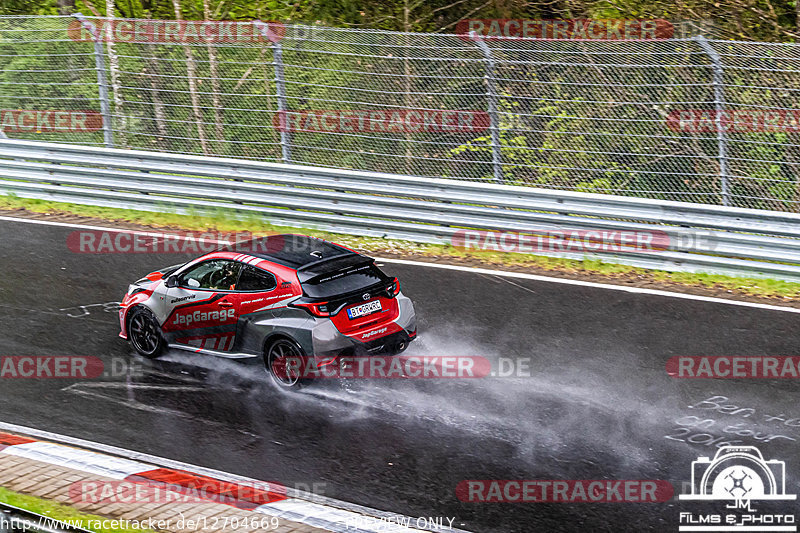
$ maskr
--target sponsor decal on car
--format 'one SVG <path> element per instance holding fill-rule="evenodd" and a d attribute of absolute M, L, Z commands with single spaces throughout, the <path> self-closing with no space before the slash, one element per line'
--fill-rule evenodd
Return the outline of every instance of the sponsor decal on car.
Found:
<path fill-rule="evenodd" d="M 190 325 L 194 323 L 213 321 L 217 321 L 224 322 L 235 318 L 235 313 L 234 309 L 225 310 L 206 312 L 196 311 L 190 314 L 176 314 L 174 318 L 173 325 Z"/>
<path fill-rule="evenodd" d="M 386 332 L 389 328 L 385 327 L 363 334 L 362 333 L 361 339 L 366 339 Z"/>

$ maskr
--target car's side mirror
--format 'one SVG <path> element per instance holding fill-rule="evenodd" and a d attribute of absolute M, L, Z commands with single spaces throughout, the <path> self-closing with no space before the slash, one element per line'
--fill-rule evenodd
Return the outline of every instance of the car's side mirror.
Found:
<path fill-rule="evenodd" d="M 166 283 L 166 287 L 169 288 L 177 287 L 178 285 L 178 280 L 177 276 L 173 275 L 172 275 L 167 278 Z"/>

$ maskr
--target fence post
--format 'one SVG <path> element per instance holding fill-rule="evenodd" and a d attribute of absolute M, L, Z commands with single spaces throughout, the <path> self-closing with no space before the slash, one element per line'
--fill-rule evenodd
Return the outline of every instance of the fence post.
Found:
<path fill-rule="evenodd" d="M 490 121 L 490 128 L 494 181 L 499 184 L 504 182 L 502 171 L 502 157 L 500 137 L 499 120 L 497 106 L 497 96 L 494 76 L 495 62 L 489 47 L 476 33 L 472 32 L 471 37 L 481 51 L 486 60 L 486 70 L 485 77 L 487 84 L 487 90 L 488 110 Z"/>
<path fill-rule="evenodd" d="M 729 207 L 730 201 L 730 197 L 728 176 L 727 145 L 727 134 L 723 120 L 723 114 L 725 113 L 724 72 L 722 61 L 720 56 L 704 36 L 698 35 L 693 38 L 710 58 L 713 68 L 713 78 L 715 113 L 715 124 L 717 132 L 718 154 L 721 191 L 722 204 Z"/>
<path fill-rule="evenodd" d="M 282 48 L 279 41 L 282 36 L 273 34 L 268 24 L 256 19 L 253 23 L 259 30 L 263 37 L 271 41 L 273 50 L 273 64 L 275 72 L 275 80 L 277 97 L 278 113 L 280 132 L 282 155 L 282 162 L 287 164 L 291 162 L 291 133 L 288 127 L 288 119 L 287 115 L 288 107 L 286 97 L 284 71 L 284 67 L 282 57 Z"/>
<path fill-rule="evenodd" d="M 101 37 L 95 25 L 89 21 L 80 13 L 74 13 L 72 16 L 77 19 L 84 28 L 89 31 L 92 36 L 94 44 L 95 66 L 96 66 L 101 112 L 103 116 L 103 129 L 105 146 L 110 148 L 114 147 L 112 126 L 110 109 L 104 57 L 102 47 Z"/>

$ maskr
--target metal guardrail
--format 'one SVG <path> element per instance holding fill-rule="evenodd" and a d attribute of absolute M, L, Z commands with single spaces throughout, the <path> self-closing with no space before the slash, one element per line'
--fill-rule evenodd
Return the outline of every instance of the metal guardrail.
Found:
<path fill-rule="evenodd" d="M 247 21 L 185 21 L 187 31 L 172 32 L 174 21 L 86 17 L 78 13 L 67 16 L 0 16 L 0 120 L 7 136 L 15 138 L 362 170 L 612 194 L 794 212 L 800 207 L 797 96 L 800 89 L 800 43 L 741 42 L 707 38 L 719 34 L 706 22 L 683 20 L 657 38 L 578 38 L 471 38 L 464 34 L 412 33 Z M 54 120 L 55 111 L 73 112 L 70 120 Z"/>
<path fill-rule="evenodd" d="M 596 253 L 552 252 L 542 254 L 574 258 L 588 258 L 665 270 L 699 271 L 800 281 L 800 214 L 523 187 L 258 162 L 243 160 L 0 139 L 0 192 L 26 197 L 100 206 L 158 211 L 193 212 L 220 209 L 230 210 L 232 216 L 260 215 L 274 224 L 448 245 L 464 229 L 524 233 L 581 230 L 660 232 L 670 238 L 667 250 Z"/>

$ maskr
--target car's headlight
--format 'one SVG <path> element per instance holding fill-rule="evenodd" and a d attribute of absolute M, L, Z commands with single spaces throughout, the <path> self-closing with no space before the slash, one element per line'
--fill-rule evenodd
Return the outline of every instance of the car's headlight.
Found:
<path fill-rule="evenodd" d="M 144 292 L 147 290 L 146 289 L 136 285 L 130 285 L 126 295 L 130 296 L 134 295 L 140 292 Z"/>

